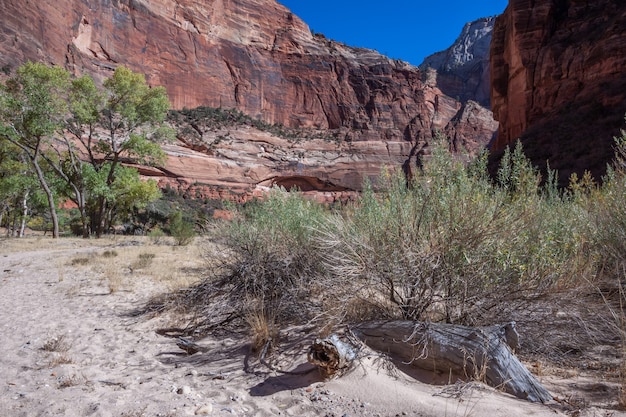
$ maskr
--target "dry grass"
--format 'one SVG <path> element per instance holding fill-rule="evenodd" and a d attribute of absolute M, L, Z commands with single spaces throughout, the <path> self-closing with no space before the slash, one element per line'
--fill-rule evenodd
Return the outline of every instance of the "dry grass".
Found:
<path fill-rule="evenodd" d="M 71 343 L 65 335 L 61 335 L 50 338 L 46 341 L 40 349 L 51 354 L 50 359 L 48 365 L 50 367 L 55 367 L 61 365 L 69 364 L 73 363 L 72 358 L 67 354 L 71 347 Z"/>
<path fill-rule="evenodd" d="M 46 236 L 20 238 L 0 238 L 0 243 L 3 253 L 38 252 L 50 252 L 59 253 L 53 262 L 58 272 L 59 282 L 65 282 L 79 270 L 82 277 L 93 275 L 100 278 L 104 287 L 111 293 L 123 291 L 132 291 L 135 285 L 143 281 L 149 281 L 158 284 L 154 290 L 166 292 L 188 287 L 198 282 L 205 274 L 207 267 L 207 255 L 212 258 L 219 250 L 205 239 L 197 238 L 192 244 L 183 247 L 173 246 L 173 240 L 165 237 L 157 245 L 148 237 L 126 236 L 106 236 L 99 239 L 65 238 L 56 239 Z M 69 289 L 70 294 L 79 292 L 79 288 Z"/>
<path fill-rule="evenodd" d="M 59 336 L 53 337 L 44 343 L 41 349 L 48 352 L 66 352 L 70 350 L 71 344 L 67 339 L 65 335 L 61 335 Z"/>
<path fill-rule="evenodd" d="M 250 327 L 251 335 L 251 346 L 254 351 L 259 352 L 267 345 L 276 341 L 278 334 L 278 328 L 275 315 L 271 311 L 267 311 L 262 304 L 257 303 L 253 303 L 254 305 L 245 316 L 245 320 Z"/>
<path fill-rule="evenodd" d="M 146 408 L 144 407 L 143 409 L 139 410 L 130 411 L 124 412 L 119 416 L 121 417 L 145 417 L 147 416 L 146 412 Z"/>
<path fill-rule="evenodd" d="M 71 357 L 65 353 L 61 353 L 63 354 L 57 354 L 53 356 L 52 357 L 47 365 L 51 368 L 57 367 L 57 366 L 70 364 L 74 363 Z"/>
<path fill-rule="evenodd" d="M 75 386 L 81 385 L 85 382 L 85 378 L 83 376 L 79 376 L 74 374 L 72 375 L 64 376 L 58 378 L 58 388 L 61 389 L 69 388 Z"/>

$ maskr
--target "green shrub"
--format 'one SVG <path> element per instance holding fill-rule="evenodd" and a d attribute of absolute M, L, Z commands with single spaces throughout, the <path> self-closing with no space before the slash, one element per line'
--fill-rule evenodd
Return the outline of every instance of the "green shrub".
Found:
<path fill-rule="evenodd" d="M 581 242 L 577 240 L 576 215 L 580 213 L 559 197 L 544 198 L 539 191 L 539 177 L 518 147 L 505 164 L 496 185 L 492 184 L 487 175 L 485 160 L 481 158 L 468 167 L 459 162 L 448 152 L 444 143 L 435 144 L 430 160 L 425 161 L 423 172 L 408 187 L 402 173 L 383 174 L 382 191 L 376 192 L 367 186 L 360 201 L 349 216 L 338 215 L 329 223 L 321 227 L 319 241 L 328 268 L 335 276 L 339 287 L 361 298 L 360 302 L 370 304 L 377 314 L 415 320 L 429 320 L 473 324 L 488 322 L 500 309 L 509 307 L 510 303 L 504 301 L 511 297 L 521 300 L 524 296 L 551 288 L 565 275 L 574 275 L 570 259 L 581 253 Z"/>
<path fill-rule="evenodd" d="M 230 267 L 221 285 L 226 286 L 238 301 L 261 303 L 263 309 L 282 319 L 300 317 L 308 313 L 301 307 L 310 301 L 310 297 L 322 264 L 313 243 L 312 235 L 315 231 L 311 226 L 324 221 L 325 210 L 321 205 L 305 199 L 296 193 L 291 193 L 279 188 L 274 188 L 262 202 L 254 202 L 240 209 L 239 219 L 225 225 L 223 231 L 226 244 L 234 251 L 236 260 Z"/>
<path fill-rule="evenodd" d="M 148 237 L 152 243 L 156 245 L 160 245 L 164 243 L 166 235 L 161 228 L 154 228 L 148 233 Z"/>
<path fill-rule="evenodd" d="M 618 162 L 600 188 L 587 178 L 567 192 L 555 187 L 557 175 L 549 170 L 544 186 L 538 172 L 525 157 L 521 145 L 506 153 L 496 179 L 489 178 L 484 155 L 467 165 L 449 153 L 445 141 L 432 144 L 432 153 L 423 163 L 423 169 L 410 183 L 401 172 L 382 172 L 376 189 L 367 184 L 358 201 L 334 212 L 283 189 L 273 189 L 263 200 L 240 206 L 234 220 L 218 225 L 227 260 L 224 264 L 211 270 L 215 273 L 186 294 L 182 304 L 197 305 L 205 309 L 197 316 L 208 317 L 209 306 L 220 313 L 212 313 L 212 319 L 233 322 L 235 318 L 263 316 L 272 327 L 297 322 L 336 324 L 367 319 L 398 318 L 481 325 L 499 322 L 517 308 L 527 308 L 531 299 L 559 288 L 575 286 L 594 278 L 598 269 L 623 270 L 626 250 L 626 175 Z"/>
<path fill-rule="evenodd" d="M 608 168 L 602 187 L 587 194 L 592 224 L 590 232 L 594 238 L 594 246 L 601 263 L 599 267 L 610 277 L 616 277 L 622 280 L 626 273 L 626 132 L 622 131 L 622 136 L 615 138 L 616 158 L 614 164 Z"/>
<path fill-rule="evenodd" d="M 169 227 L 170 233 L 174 238 L 178 246 L 183 246 L 187 245 L 192 242 L 195 236 L 195 232 L 193 224 L 189 220 L 184 218 L 182 211 L 177 211 L 172 213 L 169 220 Z"/>

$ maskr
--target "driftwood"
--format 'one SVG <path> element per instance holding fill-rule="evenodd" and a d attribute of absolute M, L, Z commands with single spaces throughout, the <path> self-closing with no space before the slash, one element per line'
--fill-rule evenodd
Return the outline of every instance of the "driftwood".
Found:
<path fill-rule="evenodd" d="M 515 329 L 515 323 L 479 328 L 454 325 L 416 322 L 410 321 L 365 322 L 352 329 L 353 334 L 371 348 L 388 354 L 395 359 L 422 369 L 446 373 L 450 372 L 483 381 L 517 397 L 531 401 L 546 403 L 554 398 L 536 379 L 517 358 L 513 352 L 518 346 L 518 335 Z M 344 348 L 334 346 L 339 337 L 335 336 L 321 340 L 316 340 L 314 356 L 318 359 L 318 363 L 310 360 L 314 364 L 325 367 L 323 372 L 331 374 L 335 364 L 341 364 L 344 369 L 354 359 L 344 358 L 336 358 Z M 350 350 L 350 357 L 355 358 L 354 350 Z"/>

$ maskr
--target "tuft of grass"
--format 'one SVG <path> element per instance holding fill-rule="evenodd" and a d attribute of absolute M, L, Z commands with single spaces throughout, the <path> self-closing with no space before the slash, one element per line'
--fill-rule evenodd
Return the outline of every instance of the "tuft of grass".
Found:
<path fill-rule="evenodd" d="M 85 382 L 85 381 L 84 377 L 80 377 L 76 375 L 69 375 L 71 376 L 66 376 L 58 378 L 58 387 L 59 389 L 63 389 L 72 387 L 80 385 Z"/>
<path fill-rule="evenodd" d="M 117 251 L 113 250 L 106 250 L 102 253 L 102 257 L 105 258 L 113 258 L 118 256 L 118 255 Z"/>
<path fill-rule="evenodd" d="M 139 410 L 129 411 L 124 412 L 119 416 L 122 417 L 145 417 L 147 416 L 146 411 L 147 407 L 142 408 L 144 409 Z"/>
<path fill-rule="evenodd" d="M 249 327 L 251 332 L 251 344 L 253 351 L 260 352 L 267 346 L 271 346 L 277 340 L 278 332 L 278 327 L 276 321 L 276 317 L 272 313 L 267 311 L 262 304 L 250 309 L 245 316 L 245 320 Z"/>
<path fill-rule="evenodd" d="M 61 365 L 72 364 L 73 362 L 72 358 L 68 355 L 64 353 L 63 354 L 59 354 L 54 356 L 50 359 L 49 366 L 51 367 L 55 367 Z"/>
<path fill-rule="evenodd" d="M 140 253 L 136 261 L 132 263 L 131 268 L 134 270 L 145 269 L 151 266 L 156 256 L 154 253 Z"/>
<path fill-rule="evenodd" d="M 70 261 L 70 265 L 73 266 L 84 266 L 89 264 L 92 262 L 92 258 L 87 256 L 80 256 L 74 258 Z"/>
<path fill-rule="evenodd" d="M 59 336 L 56 336 L 51 338 L 44 343 L 41 349 L 48 352 L 66 352 L 70 349 L 71 345 L 64 334 Z"/>

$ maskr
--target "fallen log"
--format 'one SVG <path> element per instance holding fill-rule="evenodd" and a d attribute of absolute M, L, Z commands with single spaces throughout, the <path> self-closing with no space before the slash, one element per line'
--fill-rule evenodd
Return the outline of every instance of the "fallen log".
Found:
<path fill-rule="evenodd" d="M 315 339 L 308 352 L 307 358 L 310 363 L 318 367 L 321 374 L 325 379 L 340 374 L 349 368 L 357 355 L 356 349 L 351 345 L 341 341 L 337 335 L 332 335 L 327 338 L 321 339 Z"/>
<path fill-rule="evenodd" d="M 516 357 L 512 351 L 518 347 L 519 340 L 514 323 L 478 328 L 456 325 L 407 321 L 380 321 L 360 324 L 352 329 L 352 333 L 371 348 L 388 354 L 394 359 L 421 369 L 463 375 L 470 379 L 477 379 L 522 399 L 544 403 L 552 400 L 552 396 Z M 332 375 L 335 366 L 340 364 L 343 370 L 356 356 L 351 348 L 347 350 L 351 356 L 342 358 L 340 356 L 345 347 L 336 345 L 337 341 L 348 347 L 334 335 L 329 338 L 318 340 L 314 343 L 317 362 L 311 360 L 313 348 L 309 351 L 309 361 L 318 366 L 328 375 Z"/>

